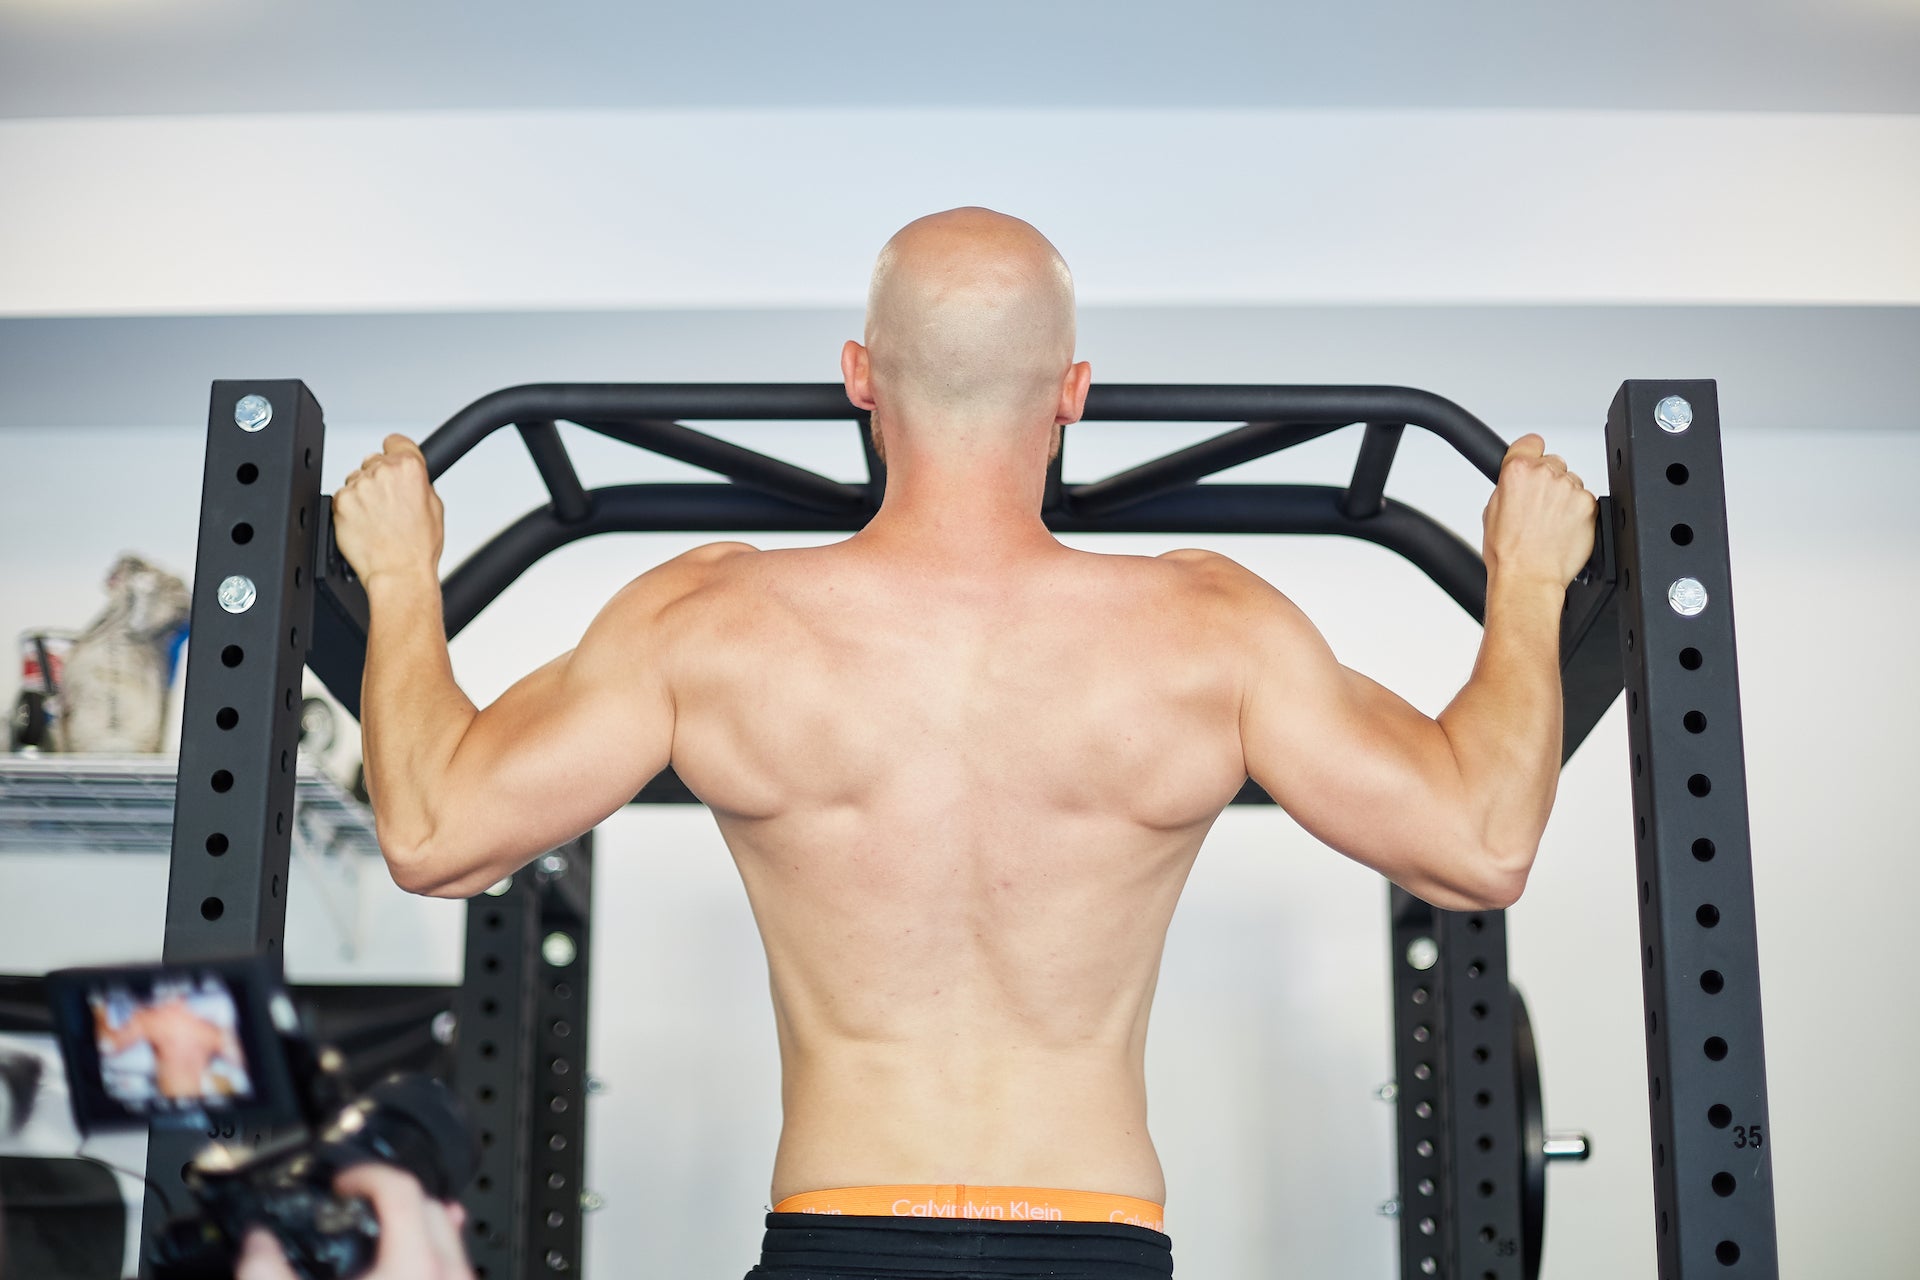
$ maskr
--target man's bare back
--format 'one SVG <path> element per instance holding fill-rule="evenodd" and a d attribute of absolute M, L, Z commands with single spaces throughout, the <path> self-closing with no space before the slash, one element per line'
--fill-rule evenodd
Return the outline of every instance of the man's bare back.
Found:
<path fill-rule="evenodd" d="M 1058 550 L 1017 566 L 913 573 L 855 541 L 818 549 L 725 555 L 668 619 L 665 664 L 676 704 L 674 767 L 715 814 L 744 879 L 768 954 L 784 1069 L 786 1116 L 773 1197 L 824 1188 L 934 1181 L 1093 1189 L 1160 1202 L 1165 1188 L 1147 1129 L 1143 1058 L 1149 1008 L 1167 925 L 1203 835 L 1244 780 L 1236 673 L 1204 619 L 1194 572 L 1175 561 Z"/>
<path fill-rule="evenodd" d="M 1145 1121 L 1144 1043 L 1161 951 L 1177 898 L 1207 829 L 1249 775 L 1323 842 L 1443 908 L 1504 907 L 1524 887 L 1553 798 L 1561 740 L 1557 634 L 1564 589 L 1592 546 L 1594 499 L 1535 436 L 1516 443 L 1486 513 L 1487 632 L 1472 676 L 1446 711 L 1431 718 L 1337 661 L 1315 628 L 1280 592 L 1221 555 L 1188 550 L 1148 559 L 1066 549 L 1044 527 L 1040 501 L 1061 425 L 1079 419 L 1091 372 L 1072 360 L 1072 285 L 1057 254 L 1030 226 L 967 209 L 911 224 L 883 252 L 868 310 L 868 347 L 849 341 L 841 362 L 851 405 L 869 412 L 887 471 L 885 502 L 863 531 L 835 546 L 767 552 L 715 543 L 648 571 L 615 595 L 578 644 L 480 711 L 454 684 L 439 611 L 440 511 L 417 446 L 397 436 L 350 477 L 333 501 L 340 546 L 368 588 L 371 622 L 363 699 L 367 771 L 383 850 L 396 881 L 411 891 L 465 897 L 610 815 L 669 763 L 715 814 L 744 880 L 768 953 L 782 1062 L 785 1124 L 773 1178 L 774 1198 L 834 1188 L 940 1184 L 1064 1188 L 1162 1203 L 1165 1187 Z"/>

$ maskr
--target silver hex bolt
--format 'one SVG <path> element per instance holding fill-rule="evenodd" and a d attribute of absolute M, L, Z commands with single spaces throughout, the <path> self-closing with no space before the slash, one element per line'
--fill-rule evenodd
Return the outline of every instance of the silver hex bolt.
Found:
<path fill-rule="evenodd" d="M 1662 430 L 1670 434 L 1681 434 L 1689 428 L 1693 419 L 1692 405 L 1685 399 L 1676 395 L 1670 395 L 1660 400 L 1656 405 L 1654 411 L 1655 420 Z"/>
<path fill-rule="evenodd" d="M 488 896 L 501 897 L 512 889 L 513 882 L 513 876 L 507 875 L 483 891 Z"/>
<path fill-rule="evenodd" d="M 1379 1086 L 1375 1092 L 1376 1098 L 1383 1102 L 1392 1102 L 1396 1100 L 1399 1092 L 1396 1082 L 1388 1082 Z"/>
<path fill-rule="evenodd" d="M 1400 1203 L 1398 1199 L 1390 1199 L 1380 1203 L 1376 1209 L 1379 1216 L 1391 1218 L 1398 1216 L 1400 1211 Z"/>
<path fill-rule="evenodd" d="M 1668 599 L 1673 611 L 1683 617 L 1695 617 L 1705 610 L 1708 602 L 1707 590 L 1700 581 L 1691 577 L 1683 577 L 1674 581 L 1669 588 Z"/>
<path fill-rule="evenodd" d="M 430 1035 L 435 1042 L 444 1045 L 451 1044 L 454 1040 L 457 1029 L 457 1017 L 452 1011 L 443 1010 L 435 1014 L 430 1024 Z"/>
<path fill-rule="evenodd" d="M 550 853 L 542 858 L 540 862 L 541 869 L 550 876 L 555 877 L 565 874 L 568 867 L 566 857 L 557 853 Z"/>
<path fill-rule="evenodd" d="M 234 575 L 223 579 L 217 590 L 217 599 L 222 609 L 231 614 L 240 614 L 249 610 L 257 600 L 257 590 L 253 581 L 242 575 Z"/>
<path fill-rule="evenodd" d="M 1415 939 L 1409 944 L 1406 954 L 1407 963 L 1416 970 L 1423 971 L 1431 969 L 1437 962 L 1439 953 L 1438 945 L 1432 938 L 1423 936 Z"/>
<path fill-rule="evenodd" d="M 583 1190 L 580 1195 L 579 1201 L 582 1212 L 587 1213 L 595 1212 L 604 1208 L 606 1203 L 605 1198 L 602 1194 L 592 1190 Z"/>
<path fill-rule="evenodd" d="M 242 398 L 236 403 L 234 415 L 236 424 L 244 431 L 251 433 L 264 429 L 271 421 L 273 414 L 271 402 L 264 397 L 256 394 L 251 394 Z"/>

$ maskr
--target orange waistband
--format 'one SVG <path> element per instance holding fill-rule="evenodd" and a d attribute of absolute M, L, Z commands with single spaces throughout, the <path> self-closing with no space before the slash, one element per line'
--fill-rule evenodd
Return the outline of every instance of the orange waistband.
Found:
<path fill-rule="evenodd" d="M 854 1187 L 815 1191 L 787 1197 L 773 1207 L 774 1212 L 861 1216 L 887 1216 L 1028 1221 L 1067 1221 L 1123 1223 L 1164 1233 L 1163 1206 L 1128 1196 L 1045 1188 L 926 1184 Z"/>

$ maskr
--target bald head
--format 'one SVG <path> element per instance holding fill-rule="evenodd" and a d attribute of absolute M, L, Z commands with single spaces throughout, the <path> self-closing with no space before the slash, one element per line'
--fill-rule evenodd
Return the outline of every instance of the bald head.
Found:
<path fill-rule="evenodd" d="M 962 208 L 921 218 L 899 231 L 882 250 L 872 278 L 866 324 L 874 396 L 898 418 L 972 424 L 1005 421 L 1009 426 L 1043 418 L 1049 426 L 1073 359 L 1075 331 L 1073 281 L 1065 262 L 1051 243 L 1027 222 L 983 208 Z"/>

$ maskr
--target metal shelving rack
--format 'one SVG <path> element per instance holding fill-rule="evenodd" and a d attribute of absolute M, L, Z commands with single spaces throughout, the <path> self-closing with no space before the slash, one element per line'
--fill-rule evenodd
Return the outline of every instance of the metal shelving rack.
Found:
<path fill-rule="evenodd" d="M 1777 1275 L 1758 981 L 1715 391 L 1711 382 L 1626 382 L 1608 418 L 1611 488 L 1593 561 L 1568 593 L 1562 647 L 1568 756 L 1625 687 L 1628 691 L 1646 981 L 1660 1279 Z M 303 664 L 357 716 L 367 602 L 334 551 L 319 475 L 324 435 L 319 404 L 300 381 L 215 382 L 211 402 L 167 919 L 166 959 L 279 949 Z M 488 542 L 443 581 L 446 627 L 453 636 L 539 558 L 576 539 L 605 532 L 852 532 L 876 511 L 886 480 L 860 414 L 836 384 L 565 385 L 511 387 L 469 405 L 422 443 L 435 478 L 492 431 L 514 427 L 552 498 Z M 1104 386 L 1088 396 L 1086 421 L 1231 422 L 1220 435 L 1095 483 L 1065 485 L 1056 459 L 1042 513 L 1057 532 L 1330 533 L 1373 541 L 1412 561 L 1477 621 L 1484 614 L 1485 570 L 1476 552 L 1430 518 L 1384 495 L 1397 446 L 1409 427 L 1436 434 L 1492 480 L 1505 444 L 1480 420 L 1440 396 L 1399 387 Z M 1502 912 L 1442 913 L 1396 890 L 1390 897 L 1403 1278 L 1517 1280 L 1538 1270 L 1541 1153 L 1525 1006 L 1511 1001 Z M 552 853 L 470 908 L 456 1085 L 475 1105 L 489 1149 L 506 1152 L 471 1197 L 469 1244 L 481 1275 L 539 1275 L 577 1268 L 591 865 L 585 844 Z M 848 485 L 699 432 L 682 420 L 851 420 L 866 446 L 869 479 Z M 719 483 L 584 487 L 558 433 L 560 420 L 715 473 Z M 1347 486 L 1202 483 L 1221 470 L 1351 426 L 1361 428 L 1355 468 Z M 186 1146 L 155 1141 L 148 1174 L 176 1181 Z M 638 802 L 693 802 L 670 771 L 643 790 Z M 1250 782 L 1237 803 L 1268 801 Z"/>

